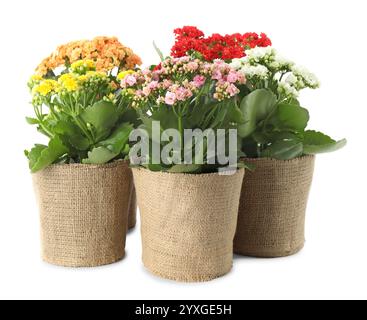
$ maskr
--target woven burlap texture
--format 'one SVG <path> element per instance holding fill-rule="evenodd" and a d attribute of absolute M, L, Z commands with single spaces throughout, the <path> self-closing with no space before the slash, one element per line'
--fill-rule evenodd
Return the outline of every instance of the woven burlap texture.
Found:
<path fill-rule="evenodd" d="M 305 217 L 308 198 L 313 176 L 315 160 L 315 156 L 306 156 L 287 161 L 268 159 L 245 159 L 256 166 L 255 172 L 247 172 L 244 182 L 241 196 L 237 230 L 234 245 L 234 251 L 238 254 L 248 256 L 271 258 L 289 256 L 297 253 L 304 247 L 305 239 Z"/>
<path fill-rule="evenodd" d="M 94 267 L 113 263 L 122 259 L 125 254 L 125 244 L 127 231 L 129 203 L 133 186 L 132 181 L 132 172 L 127 162 L 117 161 L 111 164 L 103 165 L 82 165 L 78 164 L 66 165 L 53 165 L 33 175 L 34 185 L 40 209 L 41 223 L 42 256 L 44 261 L 56 265 L 68 267 Z"/>
<path fill-rule="evenodd" d="M 128 228 L 131 229 L 135 228 L 137 221 L 137 206 L 136 191 L 134 186 L 133 186 L 130 198 L 129 213 L 128 224 Z"/>
<path fill-rule="evenodd" d="M 143 263 L 150 272 L 162 278 L 183 282 L 200 282 L 209 281 L 227 274 L 232 269 L 233 261 L 233 241 L 236 229 L 239 200 L 244 174 L 244 170 L 240 170 L 233 175 L 224 176 L 217 174 L 199 174 L 195 175 L 154 172 L 143 169 L 133 169 L 134 178 L 141 217 L 141 227 L 143 251 Z"/>

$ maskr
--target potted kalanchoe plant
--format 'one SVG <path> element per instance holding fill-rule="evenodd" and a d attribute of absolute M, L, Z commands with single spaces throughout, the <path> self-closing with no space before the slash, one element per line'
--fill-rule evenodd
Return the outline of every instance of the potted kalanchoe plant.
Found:
<path fill-rule="evenodd" d="M 244 182 L 240 204 L 238 227 L 235 239 L 235 252 L 244 255 L 267 257 L 275 257 L 291 255 L 302 249 L 304 245 L 305 212 L 313 174 L 315 154 L 335 151 L 345 146 L 346 140 L 337 141 L 318 131 L 308 130 L 309 112 L 301 107 L 298 97 L 301 90 L 308 88 L 315 89 L 320 86 L 316 77 L 305 69 L 282 57 L 271 46 L 271 41 L 265 34 L 247 33 L 222 36 L 218 34 L 206 38 L 203 32 L 193 26 L 175 30 L 176 42 L 172 49 L 172 55 L 178 57 L 194 55 L 205 61 L 211 61 L 218 58 L 226 60 L 236 70 L 242 73 L 246 79 L 246 84 L 240 87 L 240 92 L 237 97 L 242 113 L 238 127 L 241 150 L 247 164 L 252 164 L 255 170 L 247 173 Z"/>
<path fill-rule="evenodd" d="M 36 75 L 29 81 L 35 118 L 26 118 L 30 124 L 38 126 L 38 130 L 49 139 L 48 145 L 37 144 L 34 148 L 26 152 L 33 178 L 41 213 L 42 253 L 44 261 L 58 265 L 72 267 L 90 267 L 113 263 L 123 258 L 125 251 L 125 242 L 128 223 L 128 213 L 133 195 L 133 185 L 132 174 L 125 159 L 129 152 L 129 135 L 133 128 L 136 120 L 129 109 L 129 103 L 119 90 L 114 68 L 121 70 L 133 67 L 140 62 L 139 58 L 113 38 L 98 38 L 92 41 L 75 42 L 59 48 L 57 52 L 47 59 L 38 67 Z"/>
<path fill-rule="evenodd" d="M 212 280 L 229 272 L 232 268 L 233 254 L 233 240 L 236 227 L 239 199 L 244 173 L 244 169 L 237 169 L 237 152 L 235 156 L 234 171 L 232 175 L 222 175 L 217 172 L 228 164 L 219 160 L 220 155 L 210 152 L 212 146 L 209 141 L 200 144 L 197 140 L 186 139 L 188 131 L 195 130 L 202 132 L 212 129 L 216 136 L 215 129 L 223 129 L 224 137 L 235 124 L 241 113 L 236 103 L 235 97 L 239 91 L 238 86 L 243 85 L 245 80 L 242 74 L 235 71 L 223 61 L 218 60 L 213 63 L 207 63 L 193 57 L 169 58 L 163 59 L 162 64 L 137 72 L 128 74 L 120 80 L 123 92 L 132 102 L 143 122 L 142 131 L 146 133 L 145 139 L 151 143 L 148 151 L 144 151 L 141 143 L 134 146 L 131 153 L 131 162 L 140 166 L 133 168 L 133 172 L 141 215 L 143 251 L 143 261 L 146 268 L 154 274 L 171 280 L 192 282 Z M 155 158 L 154 149 L 158 150 L 158 159 Z M 188 162 L 187 154 L 193 155 Z M 214 143 L 220 140 L 217 135 Z M 237 147 L 237 140 L 235 135 L 235 147 Z M 179 146 L 175 149 L 171 144 Z"/>
<path fill-rule="evenodd" d="M 255 165 L 256 169 L 248 174 L 244 182 L 240 205 L 238 225 L 235 240 L 235 252 L 242 255 L 265 257 L 280 257 L 295 254 L 303 248 L 305 239 L 305 213 L 314 170 L 315 154 L 335 151 L 345 146 L 346 140 L 336 141 L 323 133 L 307 129 L 309 118 L 309 111 L 302 107 L 298 99 L 300 91 L 307 88 L 314 89 L 319 88 L 319 81 L 312 73 L 279 55 L 273 47 L 248 49 L 245 58 L 233 60 L 231 67 L 243 73 L 247 81 L 240 94 L 243 98 L 240 107 L 246 122 L 238 127 L 243 152 L 249 162 Z"/>
<path fill-rule="evenodd" d="M 124 71 L 133 69 L 142 63 L 140 57 L 129 48 L 120 43 L 116 37 L 97 37 L 91 40 L 74 41 L 66 44 L 61 45 L 48 57 L 43 60 L 37 68 L 36 75 L 39 75 L 51 78 L 55 76 L 54 71 L 64 67 L 83 59 L 94 60 L 96 67 L 96 71 L 117 74 Z M 135 227 L 136 221 L 136 196 L 134 187 L 131 193 L 131 198 L 129 212 L 129 229 Z M 139 123 L 136 118 L 136 113 L 132 110 L 128 110 L 126 115 L 136 126 Z"/>

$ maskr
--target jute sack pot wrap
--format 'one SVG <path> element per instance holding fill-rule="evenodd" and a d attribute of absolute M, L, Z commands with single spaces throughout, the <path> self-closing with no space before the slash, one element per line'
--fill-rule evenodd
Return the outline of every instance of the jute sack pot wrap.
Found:
<path fill-rule="evenodd" d="M 126 161 L 118 161 L 111 164 L 103 165 L 82 165 L 78 164 L 66 165 L 53 165 L 33 175 L 34 185 L 40 209 L 41 223 L 42 256 L 45 261 L 52 264 L 68 267 L 92 267 L 114 263 L 122 259 L 125 254 L 125 243 L 127 230 L 130 195 L 132 188 L 132 173 Z"/>
<path fill-rule="evenodd" d="M 137 221 L 137 206 L 136 191 L 134 186 L 133 185 L 130 197 L 129 213 L 128 220 L 128 229 L 132 229 L 135 228 Z"/>
<path fill-rule="evenodd" d="M 146 268 L 155 275 L 167 279 L 184 282 L 198 282 L 209 281 L 224 275 L 231 270 L 233 263 L 233 241 L 236 229 L 239 200 L 245 170 L 241 170 L 230 176 L 225 176 L 217 174 L 200 174 L 196 175 L 153 172 L 143 169 L 133 169 L 134 178 L 141 215 L 141 224 L 143 252 L 143 262 Z"/>
<path fill-rule="evenodd" d="M 284 161 L 269 159 L 245 159 L 257 167 L 253 172 L 248 172 L 244 181 L 239 208 L 238 226 L 234 243 L 234 251 L 238 254 L 248 256 L 271 258 L 288 256 L 297 253 L 304 247 L 305 239 L 305 216 L 309 193 L 313 177 L 315 156 L 306 156 L 288 161 Z"/>

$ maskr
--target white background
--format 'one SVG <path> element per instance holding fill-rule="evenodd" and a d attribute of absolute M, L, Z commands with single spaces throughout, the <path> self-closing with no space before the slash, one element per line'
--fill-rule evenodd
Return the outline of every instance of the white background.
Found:
<path fill-rule="evenodd" d="M 367 298 L 367 278 L 366 141 L 367 112 L 366 97 L 367 79 L 366 56 L 366 9 L 364 0 L 332 1 L 309 0 L 305 1 L 246 1 L 199 1 L 185 0 L 123 1 L 119 0 L 87 1 L 25 1 L 0 1 L 0 142 L 0 196 L 0 298 L 85 299 L 270 299 Z M 30 176 L 22 150 L 44 140 L 23 120 L 31 111 L 26 83 L 39 61 L 62 43 L 101 35 L 118 36 L 122 42 L 140 54 L 146 64 L 157 63 L 157 57 L 151 44 L 154 39 L 167 55 L 174 40 L 172 30 L 183 25 L 196 25 L 207 33 L 266 32 L 279 52 L 306 66 L 318 75 L 323 84 L 321 90 L 304 93 L 302 103 L 310 109 L 312 118 L 311 127 L 326 132 L 336 138 L 348 138 L 349 146 L 338 153 L 319 156 L 308 212 L 307 244 L 303 252 L 291 258 L 272 260 L 261 260 L 236 257 L 233 272 L 224 278 L 205 284 L 179 284 L 158 279 L 147 273 L 142 266 L 139 229 L 128 235 L 126 260 L 114 265 L 90 270 L 71 270 L 46 265 L 40 258 L 38 210 L 34 198 Z"/>

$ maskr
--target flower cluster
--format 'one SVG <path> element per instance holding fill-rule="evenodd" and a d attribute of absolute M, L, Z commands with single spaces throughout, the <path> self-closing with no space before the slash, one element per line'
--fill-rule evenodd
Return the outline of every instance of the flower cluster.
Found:
<path fill-rule="evenodd" d="M 278 96 L 288 98 L 297 98 L 300 91 L 306 88 L 316 89 L 321 85 L 316 77 L 316 76 L 304 68 L 297 65 L 293 62 L 279 55 L 275 49 L 271 47 L 261 48 L 260 47 L 246 50 L 246 57 L 239 59 L 234 59 L 231 64 L 232 68 L 240 72 L 248 79 L 249 83 L 253 85 L 254 89 L 264 88 L 273 89 Z"/>
<path fill-rule="evenodd" d="M 80 60 L 73 63 L 68 71 L 59 76 L 57 76 L 52 79 L 42 77 L 36 74 L 37 75 L 32 76 L 28 84 L 29 88 L 31 89 L 34 105 L 40 105 L 48 101 L 52 101 L 55 95 L 76 94 L 80 95 L 83 94 L 93 95 L 93 91 L 97 95 L 103 93 L 108 96 L 113 90 L 113 82 L 105 72 L 100 72 L 96 71 L 96 64 L 91 60 Z"/>
<path fill-rule="evenodd" d="M 236 34 L 223 36 L 219 34 L 214 34 L 206 39 L 204 33 L 195 27 L 183 27 L 185 28 L 175 30 L 174 32 L 176 36 L 176 42 L 171 51 L 173 57 L 181 57 L 194 52 L 199 53 L 206 61 L 212 61 L 216 59 L 231 60 L 237 58 L 241 58 L 245 56 L 245 50 L 248 49 L 258 47 L 266 47 L 271 45 L 271 41 L 263 32 L 259 35 L 255 33 Z"/>
<path fill-rule="evenodd" d="M 130 48 L 126 47 L 119 42 L 117 38 L 102 37 L 98 37 L 92 40 L 76 41 L 58 47 L 56 51 L 47 58 L 43 60 L 36 70 L 36 74 L 43 76 L 56 69 L 63 66 L 68 67 L 75 62 L 82 60 L 87 60 L 94 61 L 96 70 L 103 72 L 108 72 L 117 67 L 122 70 L 132 69 L 141 64 L 141 60 Z"/>
<path fill-rule="evenodd" d="M 158 67 L 135 72 L 125 72 L 117 77 L 121 79 L 121 86 L 126 94 L 132 96 L 134 106 L 140 106 L 149 103 L 158 105 L 163 104 L 171 106 L 178 104 L 190 103 L 201 95 L 211 95 L 214 100 L 222 101 L 233 97 L 239 93 L 238 85 L 244 84 L 246 81 L 243 74 L 232 69 L 230 65 L 221 60 L 216 60 L 212 63 L 186 56 L 179 58 L 168 58 L 161 63 Z"/>

